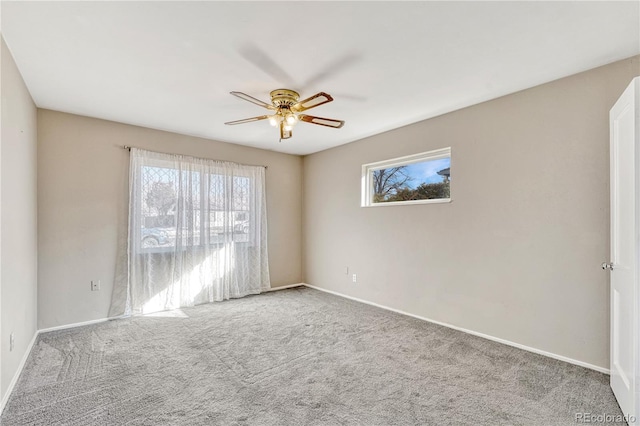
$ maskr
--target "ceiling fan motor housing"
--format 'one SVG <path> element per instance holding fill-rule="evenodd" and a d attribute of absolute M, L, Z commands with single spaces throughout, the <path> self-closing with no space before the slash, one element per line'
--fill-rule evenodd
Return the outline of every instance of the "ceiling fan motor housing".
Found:
<path fill-rule="evenodd" d="M 293 90 L 283 89 L 276 89 L 270 93 L 271 99 L 274 106 L 279 107 L 283 107 L 287 108 L 299 102 L 299 94 Z"/>

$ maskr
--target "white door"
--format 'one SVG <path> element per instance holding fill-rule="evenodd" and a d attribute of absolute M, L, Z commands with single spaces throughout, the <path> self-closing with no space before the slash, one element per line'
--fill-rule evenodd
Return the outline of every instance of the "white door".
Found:
<path fill-rule="evenodd" d="M 640 313 L 639 292 L 640 220 L 640 126 L 639 108 L 640 90 L 640 77 L 633 80 L 611 110 L 610 115 L 611 233 L 611 263 L 602 266 L 611 270 L 610 309 L 611 313 L 610 324 L 610 384 L 622 410 L 632 424 L 640 424 L 636 419 L 640 412 L 640 378 L 639 337 Z"/>

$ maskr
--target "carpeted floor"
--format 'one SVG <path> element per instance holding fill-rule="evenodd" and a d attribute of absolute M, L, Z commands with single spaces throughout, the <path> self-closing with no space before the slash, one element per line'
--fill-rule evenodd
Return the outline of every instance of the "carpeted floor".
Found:
<path fill-rule="evenodd" d="M 449 425 L 576 425 L 575 413 L 620 414 L 606 375 L 428 323 L 306 288 L 299 288 L 195 307 L 158 316 L 134 317 L 40 335 L 2 417 L 2 425 Z"/>

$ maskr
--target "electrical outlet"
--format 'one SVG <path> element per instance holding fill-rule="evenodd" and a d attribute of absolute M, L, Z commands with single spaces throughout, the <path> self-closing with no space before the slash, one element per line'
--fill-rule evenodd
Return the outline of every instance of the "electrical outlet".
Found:
<path fill-rule="evenodd" d="M 100 280 L 92 280 L 91 283 L 91 291 L 99 291 L 100 289 Z"/>
<path fill-rule="evenodd" d="M 357 276 L 358 275 L 354 274 L 352 276 L 352 282 L 355 283 L 357 282 Z"/>
<path fill-rule="evenodd" d="M 13 331 L 10 335 L 10 342 L 9 350 L 12 351 L 13 351 L 15 343 L 15 337 Z"/>

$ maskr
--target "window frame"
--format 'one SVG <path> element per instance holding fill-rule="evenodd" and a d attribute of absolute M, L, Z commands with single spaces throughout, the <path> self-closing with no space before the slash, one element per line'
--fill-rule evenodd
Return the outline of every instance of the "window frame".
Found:
<path fill-rule="evenodd" d="M 400 205 L 430 204 L 441 203 L 450 203 L 452 199 L 451 195 L 447 198 L 400 201 L 379 202 L 377 203 L 373 202 L 373 172 L 377 170 L 394 167 L 404 166 L 417 163 L 446 158 L 452 159 L 452 152 L 451 147 L 438 149 L 419 153 L 366 164 L 362 165 L 361 184 L 361 207 L 395 206 Z"/>

